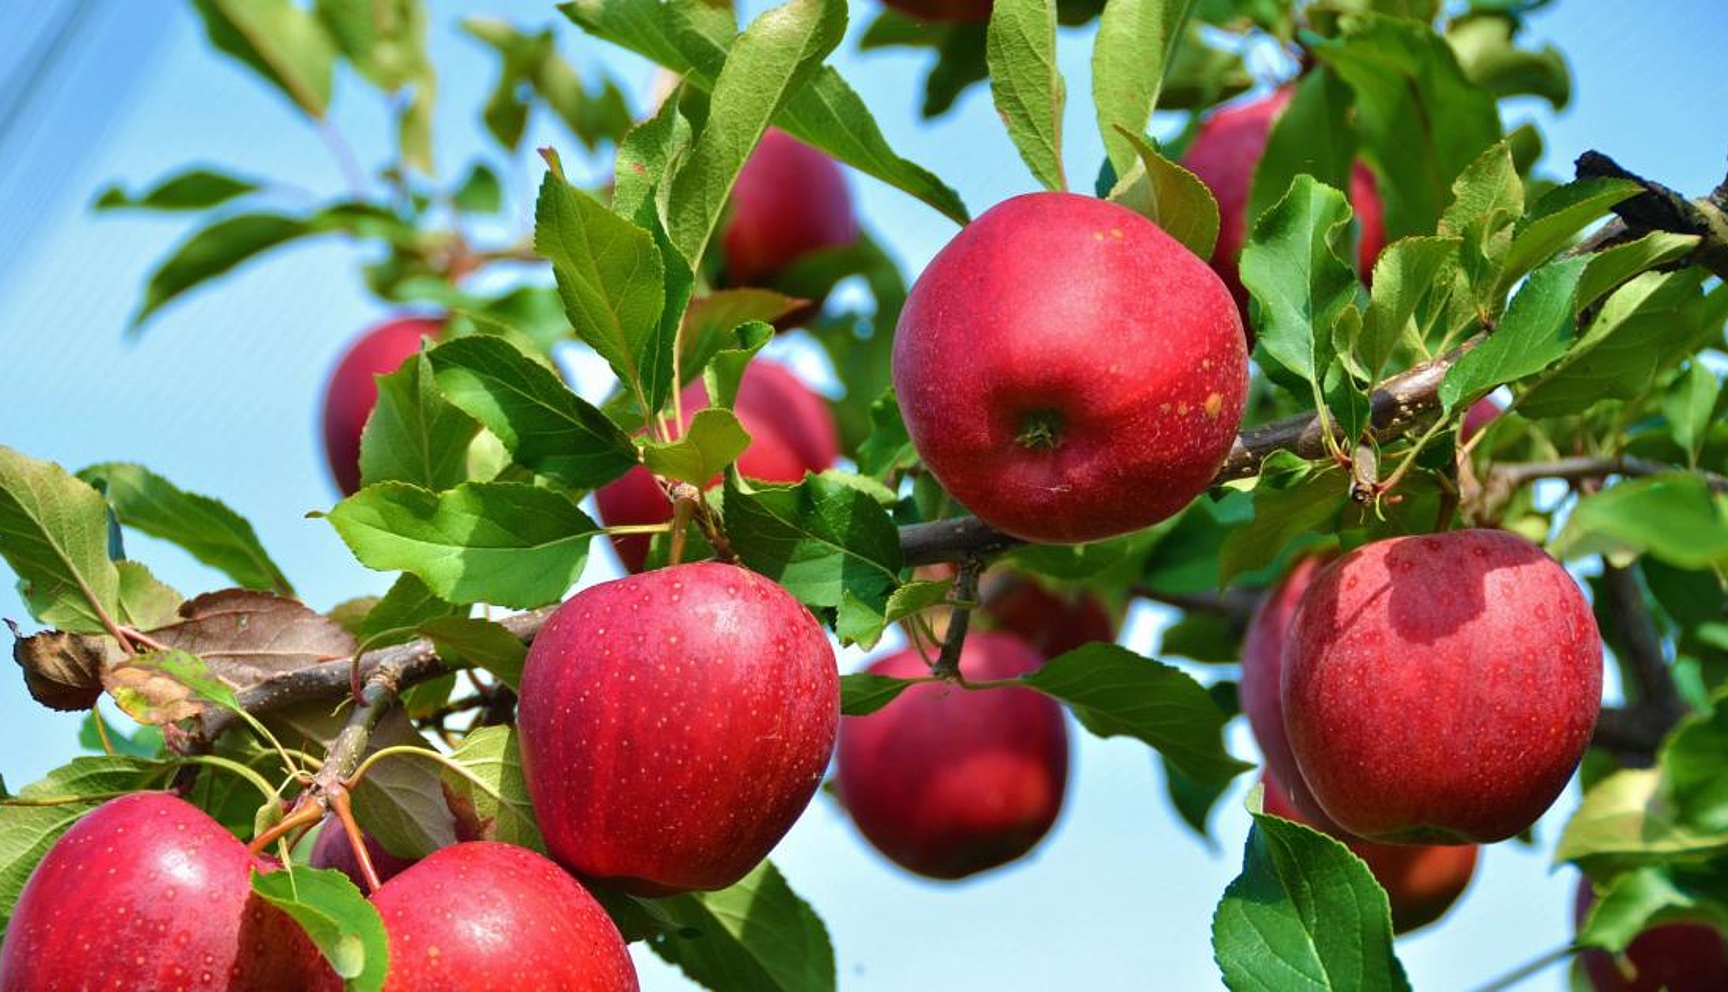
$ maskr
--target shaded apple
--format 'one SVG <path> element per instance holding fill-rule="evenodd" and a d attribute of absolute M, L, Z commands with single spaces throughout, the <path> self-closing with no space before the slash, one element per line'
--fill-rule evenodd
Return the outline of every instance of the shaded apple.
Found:
<path fill-rule="evenodd" d="M 742 476 L 764 482 L 784 483 L 800 481 L 807 472 L 820 472 L 832 466 L 839 453 L 838 431 L 826 402 L 785 367 L 763 359 L 748 364 L 734 403 L 734 411 L 752 441 L 737 463 Z M 672 519 L 672 505 L 647 468 L 638 467 L 596 491 L 595 497 L 601 523 L 610 526 L 658 524 Z M 648 534 L 613 535 L 612 543 L 624 567 L 633 573 L 643 570 L 652 543 Z M 699 378 L 682 391 L 683 428 L 687 429 L 696 412 L 708 406 L 708 395 Z"/>
<path fill-rule="evenodd" d="M 1467 409 L 1459 429 L 1459 439 L 1466 442 L 1500 416 L 1504 408 L 1491 396 L 1485 396 L 1475 402 Z"/>
<path fill-rule="evenodd" d="M 593 897 L 579 883 L 548 859 L 525 848 L 499 842 L 470 841 L 441 848 L 401 873 L 370 896 L 389 934 L 390 964 L 384 992 L 515 992 L 526 988 L 565 992 L 634 992 L 640 985 L 621 933 Z M 332 972 L 326 972 L 321 990 L 339 992 L 343 985 Z"/>
<path fill-rule="evenodd" d="M 9 992 L 94 988 L 276 990 L 299 992 L 326 967 L 320 954 L 294 920 L 251 893 L 251 873 L 275 870 L 275 863 L 251 855 L 244 844 L 203 811 L 168 793 L 140 792 L 112 799 L 83 816 L 53 846 L 31 874 L 13 910 L 0 952 L 0 987 Z"/>
<path fill-rule="evenodd" d="M 1043 658 L 1052 658 L 1089 643 L 1115 641 L 1118 624 L 1108 608 L 1096 594 L 1079 588 L 1055 589 L 1024 573 L 999 567 L 986 572 L 979 584 L 980 608 L 989 627 L 1017 636 Z"/>
<path fill-rule="evenodd" d="M 946 22 L 975 22 L 988 20 L 993 10 L 993 0 L 883 0 L 884 5 L 916 20 Z"/>
<path fill-rule="evenodd" d="M 1625 972 L 1614 956 L 1600 950 L 1587 950 L 1579 954 L 1583 969 L 1595 992 L 1720 992 L 1728 987 L 1728 947 L 1721 932 L 1704 923 L 1669 923 L 1652 927 L 1638 934 L 1623 953 Z M 1581 930 L 1595 898 L 1588 878 L 1580 880 L 1574 904 L 1574 926 Z"/>
<path fill-rule="evenodd" d="M 366 422 L 377 401 L 376 376 L 395 372 L 405 359 L 419 351 L 423 339 L 436 339 L 442 330 L 442 321 L 429 318 L 401 318 L 378 325 L 368 330 L 353 342 L 334 368 L 326 387 L 323 407 L 322 430 L 328 464 L 338 486 L 345 495 L 354 494 L 361 486 L 359 462 L 361 435 Z"/>
<path fill-rule="evenodd" d="M 851 197 L 843 172 L 833 158 L 778 129 L 770 128 L 740 170 L 718 238 L 723 257 L 722 286 L 770 285 L 778 274 L 814 252 L 851 245 L 859 235 Z"/>
<path fill-rule="evenodd" d="M 1567 571 L 1530 541 L 1501 530 L 1464 530 L 1384 540 L 1362 546 L 1320 572 L 1302 599 L 1282 655 L 1282 707 L 1289 744 L 1312 795 L 1332 820 L 1355 835 L 1380 841 L 1457 843 L 1501 841 L 1527 828 L 1549 807 L 1579 764 L 1600 710 L 1603 646 L 1590 606 Z"/>
<path fill-rule="evenodd" d="M 1325 563 L 1320 557 L 1311 556 L 1300 559 L 1257 605 L 1243 638 L 1239 698 L 1262 754 L 1265 767 L 1294 808 L 1300 811 L 1302 821 L 1330 834 L 1343 833 L 1308 792 L 1288 743 L 1280 700 L 1281 662 L 1289 628 L 1303 594 Z"/>
<path fill-rule="evenodd" d="M 732 565 L 706 562 L 670 567 L 590 587 L 560 606 L 531 645 L 520 689 L 519 728 L 525 777 L 549 852 L 572 872 L 639 894 L 653 895 L 730 886 L 763 859 L 807 806 L 830 758 L 839 715 L 839 681 L 833 649 L 817 619 L 785 590 L 763 576 Z"/>
<path fill-rule="evenodd" d="M 1249 295 L 1240 278 L 1238 260 L 1249 231 L 1249 199 L 1254 173 L 1265 150 L 1271 128 L 1294 94 L 1289 86 L 1268 95 L 1227 106 L 1207 117 L 1180 162 L 1212 190 L 1220 211 L 1220 228 L 1210 262 L 1237 301 L 1246 324 Z M 1357 269 L 1365 280 L 1385 243 L 1383 212 L 1373 175 L 1360 161 L 1352 167 L 1348 195 L 1358 223 Z"/>
<path fill-rule="evenodd" d="M 1021 539 L 1045 543 L 1090 542 L 1136 530 L 1171 516 L 1207 488 L 1236 438 L 1247 393 L 1247 359 L 1240 319 L 1226 289 L 1207 265 L 1146 218 L 1125 207 L 1085 196 L 1050 192 L 1013 197 L 983 213 L 942 249 L 914 284 L 898 322 L 892 361 L 893 380 L 910 438 L 926 466 L 951 495 L 989 525 Z"/>
<path fill-rule="evenodd" d="M 1062 807 L 1068 768 L 1068 739 L 1063 713 L 1057 702 L 1032 690 L 1016 688 L 969 690 L 946 684 L 915 684 L 877 713 L 843 719 L 834 778 L 840 800 L 865 837 L 887 857 L 908 870 L 937 879 L 958 879 L 1013 861 L 1030 851 L 1048 832 Z M 960 660 L 960 671 L 970 680 L 1010 679 L 1039 668 L 1044 659 L 1020 640 L 1004 633 L 976 632 L 967 637 Z M 906 678 L 927 675 L 928 667 L 917 650 L 905 650 L 878 660 L 868 667 L 870 673 Z"/>
<path fill-rule="evenodd" d="M 1478 845 L 1383 844 L 1362 840 L 1318 824 L 1294 807 L 1271 775 L 1262 774 L 1264 812 L 1305 825 L 1337 837 L 1364 862 L 1388 896 L 1394 933 L 1402 934 L 1436 921 L 1454 904 L 1468 886 L 1478 859 Z"/>
<path fill-rule="evenodd" d="M 327 868 L 342 871 L 364 893 L 367 889 L 356 853 L 340 822 L 333 816 L 326 816 L 306 860 L 310 867 L 323 869 Z M 399 858 L 392 854 L 370 834 L 362 833 L 363 842 L 380 881 L 387 881 L 415 863 L 414 859 Z"/>

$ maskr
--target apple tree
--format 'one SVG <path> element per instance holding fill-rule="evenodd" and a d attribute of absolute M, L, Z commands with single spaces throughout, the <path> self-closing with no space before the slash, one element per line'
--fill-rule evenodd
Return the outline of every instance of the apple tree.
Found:
<path fill-rule="evenodd" d="M 1519 37 L 1534 0 L 1029 0 L 790 1 L 750 12 L 695 0 L 572 0 L 554 32 L 473 16 L 461 28 L 496 55 L 497 80 L 479 111 L 498 156 L 521 154 L 531 118 L 556 120 L 568 140 L 540 149 L 531 227 L 512 231 L 497 170 L 439 171 L 430 134 L 441 86 L 421 2 L 194 0 L 211 46 L 322 127 L 340 70 L 386 101 L 394 155 L 314 207 L 264 205 L 257 182 L 202 165 L 95 201 L 99 210 L 180 211 L 191 229 L 144 286 L 134 325 L 283 244 L 337 234 L 374 249 L 359 276 L 393 316 L 358 337 L 329 383 L 322 432 L 341 500 L 315 509 L 362 565 L 395 577 L 386 594 L 310 609 L 241 515 L 132 461 L 63 468 L 50 452 L 0 449 L 0 547 L 36 624 L 11 623 L 26 690 L 44 707 L 85 712 L 95 751 L 0 799 L 0 987 L 319 988 L 636 988 L 626 943 L 642 941 L 706 988 L 820 990 L 838 985 L 827 928 L 766 856 L 826 782 L 868 841 L 906 870 L 945 880 L 985 872 L 1034 850 L 1062 808 L 1072 730 L 1144 743 L 1164 770 L 1171 806 L 1198 834 L 1238 775 L 1258 781 L 1239 877 L 1209 900 L 1215 958 L 1228 988 L 1408 989 L 1393 937 L 1445 914 L 1487 844 L 1514 843 L 1574 780 L 1583 793 L 1552 854 L 1580 868 L 1577 970 L 1598 988 L 1722 988 L 1727 980 L 1728 731 L 1728 437 L 1720 423 L 1728 299 L 1728 184 L 1690 196 L 1586 151 L 1569 177 L 1541 174 L 1538 129 L 1503 124 L 1501 99 L 1569 100 L 1565 59 Z M 899 152 L 830 60 L 852 17 L 868 19 L 857 45 L 931 49 L 922 113 L 937 130 L 961 93 L 982 82 L 1030 177 L 1024 195 L 981 206 Z M 850 200 L 840 165 L 888 185 L 956 224 L 953 240 L 922 272 L 903 272 Z M 1063 27 L 1085 26 L 1102 162 L 1064 155 Z M 556 37 L 579 33 L 664 67 L 652 99 L 563 58 Z M 232 580 L 230 589 L 176 591 L 127 553 L 133 534 L 175 544 Z M 1154 658 L 1116 643 L 1120 618 L 1136 599 L 1177 609 Z M 758 353 L 780 334 L 803 337 L 833 373 L 826 395 Z M 572 390 L 558 362 L 574 354 L 607 373 L 605 390 Z M 584 578 L 602 536 L 630 573 L 613 583 Z M 874 649 L 905 637 L 862 672 L 840 674 L 834 646 Z M 1256 79 L 1243 56 L 1276 51 L 1288 74 Z M 1231 754 L 1225 735 L 1243 714 L 1259 753 Z M 609 163 L 603 186 L 573 182 L 577 159 Z M 1602 706 L 1605 669 L 1625 688 L 1625 704 Z M 114 726 L 95 705 L 104 695 L 136 725 Z"/>

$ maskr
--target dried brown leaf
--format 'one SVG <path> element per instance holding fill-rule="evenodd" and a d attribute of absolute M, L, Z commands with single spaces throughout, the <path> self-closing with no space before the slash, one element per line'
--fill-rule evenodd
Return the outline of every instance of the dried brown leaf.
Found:
<path fill-rule="evenodd" d="M 339 663 L 351 657 L 357 646 L 353 636 L 337 622 L 314 611 L 296 600 L 254 590 L 230 589 L 198 596 L 180 607 L 181 621 L 150 631 L 149 637 L 165 646 L 199 655 L 214 675 L 237 690 L 256 684 L 276 674 L 325 663 Z"/>
<path fill-rule="evenodd" d="M 25 637 L 14 622 L 6 621 L 15 637 L 13 656 L 22 669 L 29 693 L 41 704 L 58 711 L 78 711 L 91 709 L 103 690 L 102 675 L 104 667 L 121 657 L 118 645 L 106 636 L 73 634 L 52 630 Z"/>

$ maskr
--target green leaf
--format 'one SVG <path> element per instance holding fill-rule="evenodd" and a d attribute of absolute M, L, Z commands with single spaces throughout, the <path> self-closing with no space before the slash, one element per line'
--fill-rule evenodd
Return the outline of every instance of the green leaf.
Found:
<path fill-rule="evenodd" d="M 279 89 L 309 116 L 322 120 L 330 100 L 335 52 L 331 39 L 316 16 L 289 0 L 193 0 L 193 5 L 204 20 L 206 30 L 214 47 L 242 62 Z"/>
<path fill-rule="evenodd" d="M 1691 473 L 1674 472 L 1621 482 L 1579 500 L 1552 548 L 1556 554 L 1569 559 L 1592 554 L 1627 556 L 1647 554 L 1687 570 L 1728 565 L 1728 520 L 1704 479 Z"/>
<path fill-rule="evenodd" d="M 343 55 L 367 79 L 383 90 L 392 91 L 416 82 L 427 88 L 432 85 L 433 71 L 425 49 L 427 18 L 422 0 L 372 0 L 366 3 L 353 3 L 348 0 L 316 0 L 316 12 Z"/>
<path fill-rule="evenodd" d="M 620 476 L 637 463 L 636 448 L 630 438 L 593 406 L 573 394 L 555 374 L 503 340 L 488 336 L 471 336 L 446 342 L 427 353 L 438 385 L 450 402 L 478 421 L 501 440 L 517 463 L 575 489 L 593 488 Z"/>
<path fill-rule="evenodd" d="M 1578 944 L 1597 947 L 1619 954 L 1642 932 L 1656 926 L 1677 922 L 1712 922 L 1719 928 L 1728 924 L 1728 902 L 1722 897 L 1728 886 L 1720 867 L 1710 863 L 1694 868 L 1678 863 L 1656 867 L 1647 867 L 1617 875 L 1593 906 L 1578 932 Z"/>
<path fill-rule="evenodd" d="M 439 494 L 401 483 L 386 483 L 369 487 L 341 502 L 328 513 L 329 520 L 363 565 L 381 571 L 409 571 L 420 577 L 437 596 L 456 604 L 483 602 L 523 609 L 555 603 L 578 578 L 587 559 L 589 540 L 600 529 L 567 494 L 521 483 L 467 483 Z"/>
<path fill-rule="evenodd" d="M 884 612 L 890 591 L 896 587 L 902 563 L 898 530 L 876 497 L 852 484 L 842 472 L 832 471 L 806 477 L 802 483 L 786 486 L 761 485 L 747 490 L 735 471 L 728 473 L 724 493 L 725 527 L 745 565 L 777 581 L 802 602 L 811 607 L 838 607 L 846 592 Z"/>
<path fill-rule="evenodd" d="M 752 300 L 735 298 L 733 294 L 765 293 L 767 297 L 778 297 L 772 291 L 736 290 L 724 292 L 728 300 L 715 301 L 710 297 L 693 302 L 691 312 L 686 315 L 685 340 L 687 351 L 684 368 L 686 378 L 693 371 L 701 371 L 712 407 L 731 409 L 735 404 L 736 395 L 749 362 L 757 352 L 776 336 L 767 316 L 742 316 L 747 313 L 761 314 L 774 306 L 769 299 Z"/>
<path fill-rule="evenodd" d="M 932 174 L 894 154 L 865 104 L 837 72 L 825 66 L 791 94 L 775 119 L 776 126 L 847 164 L 919 199 L 961 224 L 969 217 L 959 197 Z M 710 9 L 699 0 L 573 0 L 558 8 L 591 35 L 618 45 L 669 68 L 700 89 L 711 90 L 732 38 L 730 24 L 714 25 Z"/>
<path fill-rule="evenodd" d="M 114 563 L 119 575 L 120 621 L 133 629 L 148 630 L 172 622 L 183 600 L 179 592 L 156 579 L 146 566 L 137 561 L 121 560 Z"/>
<path fill-rule="evenodd" d="M 389 943 L 382 919 L 372 904 L 341 870 L 291 867 L 277 871 L 252 873 L 251 886 L 254 893 L 295 920 L 315 944 L 338 976 L 345 980 L 347 992 L 377 992 L 383 988 L 389 960 Z"/>
<path fill-rule="evenodd" d="M 1512 41 L 1520 23 L 1514 16 L 1501 12 L 1477 11 L 1452 19 L 1447 28 L 1446 39 L 1453 49 L 1465 74 L 1476 84 L 1486 88 L 1500 98 L 1522 95 L 1533 95 L 1547 100 L 1554 110 L 1564 110 L 1570 99 L 1570 77 L 1565 58 L 1553 46 L 1545 46 L 1539 51 L 1519 49 Z"/>
<path fill-rule="evenodd" d="M 1394 952 L 1388 899 L 1365 865 L 1339 841 L 1301 825 L 1257 812 L 1246 845 L 1242 872 L 1227 888 L 1213 918 L 1213 949 L 1230 990 L 1345 989 L 1367 992 L 1406 992 L 1411 987 Z"/>
<path fill-rule="evenodd" d="M 319 232 L 305 220 L 273 214 L 243 214 L 222 219 L 202 228 L 180 243 L 150 276 L 144 298 L 129 325 L 134 331 L 161 307 L 192 288 L 217 277 L 259 254 L 292 240 Z"/>
<path fill-rule="evenodd" d="M 150 759 L 157 758 L 163 751 L 163 737 L 161 731 L 153 727 L 138 726 L 129 736 L 108 722 L 99 709 L 91 709 L 80 724 L 79 743 L 85 750 L 100 754 L 108 754 L 103 745 L 104 738 L 117 756 Z M 6 796 L 0 789 L 0 799 Z M 102 731 L 98 732 L 98 724 L 102 726 Z"/>
<path fill-rule="evenodd" d="M 469 774 L 465 777 L 446 769 L 443 778 L 445 794 L 460 823 L 465 827 L 464 836 L 510 843 L 544 853 L 546 849 L 537 825 L 526 784 L 516 729 L 506 726 L 479 727 L 465 736 L 450 758 Z"/>
<path fill-rule="evenodd" d="M 1653 390 L 1658 375 L 1692 349 L 1687 347 L 1699 327 L 1700 285 L 1706 274 L 1696 267 L 1670 273 L 1647 272 L 1631 280 L 1606 299 L 1587 331 L 1547 373 L 1518 398 L 1517 408 L 1531 417 L 1548 417 L 1581 412 L 1605 398 L 1631 399 Z"/>
<path fill-rule="evenodd" d="M 1462 241 L 1456 237 L 1401 238 L 1383 250 L 1374 265 L 1370 301 L 1365 318 L 1363 332 L 1356 343 L 1354 355 L 1364 374 L 1376 381 L 1393 355 L 1397 342 L 1424 301 L 1444 292 L 1443 277 L 1446 267 L 1455 261 Z"/>
<path fill-rule="evenodd" d="M 52 771 L 41 780 L 23 787 L 14 799 L 31 805 L 16 805 L 0 799 L 0 929 L 9 923 L 17 900 L 31 872 L 53 844 L 79 817 L 111 798 L 157 785 L 168 777 L 175 765 L 165 762 L 119 755 L 79 757 Z"/>
<path fill-rule="evenodd" d="M 359 461 L 362 483 L 401 482 L 441 491 L 469 480 L 468 454 L 481 425 L 443 395 L 427 355 L 421 352 L 404 361 L 396 371 L 377 377 L 378 399 L 362 430 Z"/>
<path fill-rule="evenodd" d="M 218 500 L 180 490 L 167 480 L 138 464 L 105 463 L 87 467 L 77 475 L 103 492 L 121 524 L 182 547 L 200 561 L 227 574 L 243 587 L 292 595 L 293 589 L 263 548 L 251 524 Z"/>
<path fill-rule="evenodd" d="M 750 443 L 750 436 L 733 412 L 725 409 L 706 408 L 695 413 L 689 427 L 681 438 L 668 442 L 646 441 L 643 448 L 643 462 L 654 474 L 704 487 L 738 457 Z"/>
<path fill-rule="evenodd" d="M 1111 191 L 1109 199 L 1142 213 L 1200 258 L 1210 258 L 1217 239 L 1220 223 L 1219 208 L 1209 189 L 1193 173 L 1163 157 L 1139 135 L 1122 135 L 1137 157 Z"/>
<path fill-rule="evenodd" d="M 1671 389 L 1663 400 L 1663 412 L 1670 425 L 1675 442 L 1687 451 L 1688 457 L 1696 463 L 1712 422 L 1714 413 L 1720 398 L 1722 383 L 1704 362 L 1694 359 L 1677 381 L 1676 388 Z"/>
<path fill-rule="evenodd" d="M 760 14 L 732 44 L 712 88 L 708 118 L 686 156 L 676 165 L 666 185 L 667 238 L 692 269 L 696 269 L 720 220 L 736 177 L 772 120 L 794 91 L 804 87 L 844 36 L 847 6 L 840 0 L 789 0 Z"/>
<path fill-rule="evenodd" d="M 54 463 L 33 459 L 0 445 L 0 554 L 28 587 L 25 598 L 35 618 L 71 633 L 104 633 L 108 628 L 103 619 L 113 620 L 119 613 L 119 575 L 108 555 L 108 507 L 101 494 Z"/>
<path fill-rule="evenodd" d="M 1699 861 L 1728 854 L 1728 830 L 1703 830 L 1677 821 L 1661 792 L 1661 772 L 1656 769 L 1626 769 L 1607 775 L 1586 791 L 1582 805 L 1567 823 L 1554 855 L 1556 861 L 1575 861 L 1593 874 L 1625 869 L 1636 865 L 1682 860 Z"/>
<path fill-rule="evenodd" d="M 1323 66 L 1296 82 L 1289 102 L 1272 122 L 1260 160 L 1254 165 L 1246 216 L 1251 223 L 1264 215 L 1289 189 L 1298 176 L 1305 175 L 1338 190 L 1349 190 L 1356 147 L 1355 137 L 1348 123 L 1351 107 L 1351 91 L 1333 72 Z M 1345 259 L 1355 259 L 1354 252 L 1343 252 Z"/>
<path fill-rule="evenodd" d="M 1488 315 L 1498 311 L 1508 282 L 1502 278 L 1516 223 L 1524 212 L 1524 188 L 1507 143 L 1501 141 L 1480 155 L 1457 177 L 1452 186 L 1453 200 L 1440 218 L 1439 233 L 1459 239 L 1459 268 L 1470 291 L 1470 298 L 1478 314 Z"/>
<path fill-rule="evenodd" d="M 355 631 L 357 638 L 370 648 L 413 639 L 422 624 L 429 620 L 462 614 L 462 609 L 434 595 L 418 577 L 410 573 L 403 573 L 392 585 L 385 595 L 369 609 Z"/>
<path fill-rule="evenodd" d="M 1328 525 L 1349 502 L 1350 483 L 1346 471 L 1329 464 L 1317 471 L 1305 466 L 1294 472 L 1263 471 L 1253 490 L 1253 518 L 1245 524 L 1237 524 L 1228 531 L 1218 555 L 1219 588 L 1227 585 L 1240 574 L 1257 570 L 1271 563 L 1304 533 L 1329 531 Z"/>
<path fill-rule="evenodd" d="M 1531 275 L 1511 302 L 1497 328 L 1487 341 L 1465 354 L 1447 373 L 1439 391 L 1447 415 L 1471 403 L 1496 387 L 1543 370 L 1566 353 L 1575 334 L 1576 316 L 1574 305 L 1575 291 L 1588 259 L 1574 258 L 1546 265 Z"/>
<path fill-rule="evenodd" d="M 504 195 L 502 186 L 495 172 L 483 163 L 475 162 L 469 172 L 451 193 L 451 202 L 464 213 L 496 213 L 502 210 L 504 205 Z"/>
<path fill-rule="evenodd" d="M 1260 348 L 1285 369 L 1318 388 L 1335 360 L 1333 328 L 1343 310 L 1351 305 L 1359 286 L 1352 266 L 1340 253 L 1352 216 L 1344 194 L 1304 175 L 1297 177 L 1282 200 L 1260 217 L 1241 256 L 1241 278 L 1255 301 Z"/>
<path fill-rule="evenodd" d="M 202 168 L 191 168 L 163 180 L 146 192 L 134 195 L 126 193 L 119 185 L 111 185 L 100 194 L 93 204 L 95 210 L 140 209 L 163 211 L 196 211 L 210 208 L 260 189 L 261 183 Z"/>
<path fill-rule="evenodd" d="M 1114 644 L 1092 643 L 1058 656 L 1034 672 L 1017 680 L 1067 704 L 1084 727 L 1100 737 L 1131 736 L 1156 749 L 1176 768 L 1195 781 L 1209 783 L 1225 781 L 1254 766 L 1233 758 L 1224 747 L 1223 730 L 1228 718 L 1202 686 L 1184 672 Z"/>
<path fill-rule="evenodd" d="M 1144 155 L 1123 138 L 1142 134 L 1157 106 L 1167 67 L 1171 67 L 1193 0 L 1119 0 L 1106 4 L 1099 20 L 1092 61 L 1093 91 L 1099 127 L 1109 160 L 1119 175 L 1126 175 L 1136 159 Z M 1056 72 L 1053 58 L 1050 73 Z"/>
<path fill-rule="evenodd" d="M 795 894 L 775 866 L 766 860 L 741 881 L 720 891 L 681 895 L 656 902 L 683 929 L 696 931 L 694 936 L 661 933 L 649 939 L 650 947 L 661 957 L 677 966 L 693 981 L 710 989 L 757 989 L 761 992 L 819 992 L 836 988 L 834 955 L 825 926 L 811 907 Z"/>
<path fill-rule="evenodd" d="M 1501 287 L 1507 287 L 1568 245 L 1588 226 L 1606 215 L 1611 207 L 1641 192 L 1642 187 L 1630 180 L 1596 178 L 1576 181 L 1557 188 L 1544 195 L 1516 225 L 1500 281 Z"/>
<path fill-rule="evenodd" d="M 520 638 L 495 621 L 461 616 L 433 617 L 421 623 L 419 630 L 431 640 L 440 658 L 453 666 L 466 664 L 480 667 L 515 689 L 519 687 L 528 649 Z"/>
<path fill-rule="evenodd" d="M 864 716 L 878 711 L 893 701 L 910 686 L 918 683 L 913 680 L 862 672 L 841 676 L 841 713 L 847 716 Z"/>
<path fill-rule="evenodd" d="M 1433 233 L 1454 178 L 1501 137 L 1497 106 L 1491 94 L 1470 83 L 1447 44 L 1426 24 L 1375 15 L 1347 15 L 1340 19 L 1344 36 L 1330 40 L 1308 37 L 1310 52 L 1344 79 L 1355 92 L 1356 126 L 1362 153 L 1376 173 L 1389 239 Z"/>
<path fill-rule="evenodd" d="M 1675 234 L 1663 231 L 1653 231 L 1641 238 L 1593 253 L 1580 282 L 1575 303 L 1580 310 L 1590 306 L 1638 274 L 1686 257 L 1697 247 L 1699 240 L 1696 236 Z"/>
<path fill-rule="evenodd" d="M 650 234 L 602 206 L 586 193 L 573 187 L 553 169 L 543 180 L 536 209 L 535 250 L 551 262 L 565 309 L 578 338 L 595 350 L 650 410 L 658 409 L 671 389 L 673 343 L 661 318 L 666 301 L 662 256 Z"/>
<path fill-rule="evenodd" d="M 1035 178 L 1049 190 L 1065 190 L 1067 186 L 1061 159 L 1061 127 L 1066 91 L 1056 58 L 1056 0 L 995 0 L 987 27 L 986 55 L 996 111 Z M 1138 133 L 1144 125 L 1144 119 L 1131 133 Z"/>
<path fill-rule="evenodd" d="M 870 430 L 857 450 L 856 459 L 859 470 L 870 477 L 884 478 L 892 472 L 906 470 L 917 463 L 917 455 L 912 446 L 892 386 L 871 403 L 869 410 Z"/>

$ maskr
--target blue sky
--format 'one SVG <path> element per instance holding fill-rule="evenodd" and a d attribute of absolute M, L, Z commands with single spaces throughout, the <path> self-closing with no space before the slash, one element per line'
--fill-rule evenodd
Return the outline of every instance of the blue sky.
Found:
<path fill-rule="evenodd" d="M 323 379 L 349 338 L 387 313 L 367 295 L 355 269 L 363 256 L 337 239 L 287 249 L 164 311 L 135 342 L 122 335 L 150 268 L 186 231 L 183 219 L 89 213 L 93 193 L 114 179 L 134 188 L 195 161 L 279 180 L 287 201 L 335 196 L 343 181 L 324 143 L 283 100 L 207 48 L 189 10 L 175 3 L 91 5 L 55 73 L 23 80 L 15 70 L 69 2 L 0 11 L 0 107 L 29 92 L 0 139 L 0 444 L 72 467 L 113 459 L 140 461 L 189 490 L 218 495 L 255 523 L 266 545 L 314 608 L 385 589 L 389 579 L 355 565 L 326 523 L 304 516 L 335 501 L 314 434 Z M 1149 752 L 1137 744 L 1080 737 L 1064 818 L 1034 858 L 960 886 L 918 882 L 871 853 L 829 801 L 820 798 L 775 855 L 779 865 L 828 922 L 845 989 L 1217 989 L 1209 942 L 1211 907 L 1238 869 L 1247 822 L 1237 790 L 1215 814 L 1217 851 L 1207 849 L 1171 814 Z M 1509 105 L 1508 120 L 1540 119 L 1548 134 L 1547 170 L 1560 175 L 1583 149 L 1600 148 L 1628 167 L 1696 195 L 1723 178 L 1720 108 L 1728 104 L 1728 71 L 1701 38 L 1722 36 L 1728 13 L 1718 0 L 1632 5 L 1573 0 L 1533 19 L 1530 37 L 1558 44 L 1574 65 L 1574 107 L 1557 118 L 1535 101 Z M 1538 827 L 1535 849 L 1506 844 L 1486 852 L 1473 888 L 1446 921 L 1399 944 L 1417 989 L 1470 989 L 1562 945 L 1568 937 L 1572 873 L 1550 873 L 1546 858 L 1563 819 L 1553 814 Z M 1034 185 L 978 87 L 933 127 L 916 120 L 925 53 L 858 53 L 855 39 L 869 3 L 855 3 L 853 36 L 834 60 L 869 102 L 894 146 L 954 184 L 974 212 Z M 477 111 L 494 75 L 484 50 L 454 30 L 455 18 L 481 5 L 432 1 L 434 58 L 441 71 L 437 144 L 442 175 L 459 175 L 482 150 Z M 18 786 L 74 755 L 77 718 L 41 711 L 12 680 L 0 695 L 0 774 Z M 865 221 L 914 272 L 954 233 L 953 224 L 907 196 L 868 180 L 854 179 Z M 1070 97 L 1066 131 L 1069 174 L 1088 176 L 1101 151 L 1089 109 L 1089 34 L 1065 30 L 1060 51 Z M 365 163 L 384 160 L 382 106 L 352 79 L 341 79 L 334 121 Z M 128 550 L 188 594 L 224 583 L 176 549 L 133 536 Z M 580 66 L 603 58 L 640 105 L 653 71 L 560 26 L 561 47 Z M 525 225 L 539 160 L 523 155 L 503 171 Z M 549 3 L 494 2 L 486 10 L 529 27 L 560 21 Z M 1152 654 L 1160 617 L 1148 608 L 1135 613 L 1125 643 Z M 641 952 L 645 988 L 679 988 L 677 976 Z M 0 582 L 0 617 L 26 617 L 6 575 Z M 1564 969 L 1551 969 L 1526 987 L 1564 988 Z M 612 563 L 597 556 L 585 582 L 611 575 Z M 564 134 L 544 128 L 536 140 L 571 147 Z M 1252 756 L 1252 743 L 1240 732 L 1232 748 Z M 1575 791 L 1559 800 L 1559 815 L 1576 805 Z"/>

